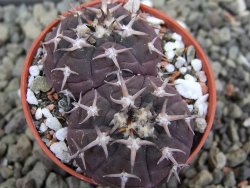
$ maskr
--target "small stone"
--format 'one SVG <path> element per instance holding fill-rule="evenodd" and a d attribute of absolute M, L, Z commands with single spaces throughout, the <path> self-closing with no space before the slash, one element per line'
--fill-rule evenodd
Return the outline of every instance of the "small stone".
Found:
<path fill-rule="evenodd" d="M 40 74 L 40 70 L 38 66 L 36 65 L 34 65 L 30 67 L 29 70 L 30 75 L 35 77 L 39 75 Z"/>
<path fill-rule="evenodd" d="M 195 59 L 191 61 L 191 64 L 193 68 L 196 72 L 199 72 L 202 68 L 202 64 L 201 60 L 197 59 Z"/>
<path fill-rule="evenodd" d="M 7 102 L 8 101 L 8 97 L 4 92 L 0 92 L 0 107 L 1 105 L 0 111 L 0 115 L 4 115 L 9 111 L 10 111 L 12 107 L 10 106 L 12 105 Z"/>
<path fill-rule="evenodd" d="M 234 119 L 239 118 L 242 116 L 243 112 L 242 110 L 237 104 L 233 103 L 229 106 L 229 113 L 230 117 Z"/>
<path fill-rule="evenodd" d="M 14 133 L 20 133 L 24 132 L 24 131 L 26 128 L 26 123 L 23 112 L 22 111 L 18 111 L 20 112 L 17 112 L 14 116 L 7 124 L 4 129 L 5 133 L 7 134 Z"/>
<path fill-rule="evenodd" d="M 232 60 L 236 60 L 238 56 L 239 52 L 239 50 L 238 46 L 231 46 L 229 50 L 229 58 Z"/>
<path fill-rule="evenodd" d="M 35 184 L 35 186 L 33 186 L 38 188 L 43 186 L 41 185 L 43 185 L 49 171 L 48 170 L 44 165 L 42 162 L 37 162 L 33 169 L 30 171 L 28 173 L 23 179 L 23 182 L 26 182 L 34 180 Z"/>
<path fill-rule="evenodd" d="M 195 130 L 199 132 L 200 133 L 204 133 L 206 129 L 207 125 L 207 123 L 205 119 L 203 118 L 196 118 L 195 122 L 196 122 Z"/>
<path fill-rule="evenodd" d="M 169 51 L 173 51 L 175 48 L 175 46 L 174 42 L 168 42 L 164 45 L 164 49 L 167 53 Z"/>
<path fill-rule="evenodd" d="M 193 82 L 196 82 L 197 80 L 195 77 L 189 74 L 186 74 L 184 77 L 185 80 Z"/>
<path fill-rule="evenodd" d="M 35 78 L 34 76 L 29 76 L 28 81 L 28 87 L 32 87 L 31 86 Z"/>
<path fill-rule="evenodd" d="M 49 11 L 41 17 L 40 18 L 40 22 L 41 22 L 43 26 L 47 26 L 49 24 L 55 19 L 56 19 L 58 15 L 58 11 L 56 9 L 52 9 Z"/>
<path fill-rule="evenodd" d="M 0 64 L 0 80 L 9 80 L 11 79 L 11 75 L 13 67 L 13 60 L 8 57 L 4 57 L 2 60 L 2 64 Z"/>
<path fill-rule="evenodd" d="M 1 166 L 0 170 L 0 174 L 4 179 L 8 179 L 13 176 L 13 169 L 10 168 L 5 166 Z"/>
<path fill-rule="evenodd" d="M 179 94 L 186 98 L 190 99 L 194 99 L 195 100 L 201 97 L 202 95 L 202 89 L 199 83 L 197 82 L 192 81 L 188 80 L 178 79 L 175 82 L 175 87 Z"/>
<path fill-rule="evenodd" d="M 170 64 L 167 64 L 165 68 L 168 73 L 172 73 L 176 70 L 175 69 L 174 65 L 173 65 L 169 63 Z"/>
<path fill-rule="evenodd" d="M 205 72 L 204 71 L 200 71 L 196 73 L 197 78 L 198 76 L 199 81 L 205 83 L 207 81 L 207 77 Z"/>
<path fill-rule="evenodd" d="M 242 163 L 246 160 L 247 156 L 246 152 L 242 149 L 238 149 L 233 151 L 232 151 L 226 154 L 227 159 L 228 163 L 228 164 L 230 167 L 234 167 Z"/>
<path fill-rule="evenodd" d="M 26 135 L 23 134 L 19 136 L 18 141 L 16 145 L 13 145 L 9 146 L 7 154 L 7 158 L 10 162 L 14 162 L 19 161 L 21 162 L 25 160 L 28 155 L 29 155 L 32 150 L 32 146 L 29 140 Z"/>
<path fill-rule="evenodd" d="M 190 179 L 194 177 L 197 173 L 196 169 L 195 168 L 190 166 L 189 168 L 185 168 L 183 171 L 183 175 L 184 174 L 186 178 Z"/>
<path fill-rule="evenodd" d="M 66 139 L 68 131 L 68 128 L 66 127 L 64 128 L 62 128 L 58 130 L 55 134 L 56 138 L 60 141 L 64 141 Z"/>
<path fill-rule="evenodd" d="M 41 25 L 34 19 L 31 19 L 25 23 L 22 27 L 23 30 L 25 34 L 26 38 L 33 40 L 37 38 L 37 36 L 41 33 L 42 29 Z"/>
<path fill-rule="evenodd" d="M 53 143 L 50 147 L 50 149 L 56 156 L 58 158 L 64 162 L 68 162 L 70 157 L 69 153 L 68 148 L 65 143 L 66 142 L 55 142 L 57 143 Z"/>
<path fill-rule="evenodd" d="M 166 51 L 165 54 L 169 62 L 170 61 L 171 62 L 175 56 L 175 52 L 172 50 L 168 50 L 170 51 Z"/>
<path fill-rule="evenodd" d="M 187 72 L 187 68 L 186 67 L 182 67 L 178 70 L 180 71 L 182 75 L 185 75 Z"/>
<path fill-rule="evenodd" d="M 220 152 L 216 154 L 214 160 L 215 158 L 215 167 L 219 169 L 225 168 L 224 167 L 226 164 L 226 160 L 227 162 L 226 155 L 225 157 L 224 153 Z"/>
<path fill-rule="evenodd" d="M 8 39 L 9 37 L 9 29 L 6 24 L 0 23 L 0 34 L 1 32 L 0 39 L 0 45 L 4 44 Z"/>
<path fill-rule="evenodd" d="M 59 3 L 58 1 L 57 7 L 57 11 L 58 9 L 60 13 L 66 12 L 67 11 L 71 8 L 68 3 L 67 1 L 60 1 Z"/>
<path fill-rule="evenodd" d="M 203 170 L 197 174 L 190 182 L 190 186 L 191 185 L 190 187 L 199 187 L 205 186 L 211 183 L 213 179 L 213 177 L 207 170 Z"/>
<path fill-rule="evenodd" d="M 230 138 L 232 141 L 233 142 L 238 142 L 239 141 L 238 128 L 234 121 L 230 121 L 229 130 L 229 134 L 228 134 Z"/>
<path fill-rule="evenodd" d="M 243 126 L 247 128 L 249 128 L 250 126 L 250 118 L 246 119 L 243 123 Z"/>
<path fill-rule="evenodd" d="M 27 158 L 26 159 L 22 169 L 22 174 L 27 174 L 29 172 L 39 159 L 38 158 L 37 156 L 33 155 L 32 155 Z"/>
<path fill-rule="evenodd" d="M 249 155 L 250 151 L 250 141 L 249 141 L 245 143 L 243 147 L 243 148 L 247 155 Z"/>
<path fill-rule="evenodd" d="M 250 178 L 250 168 L 244 165 L 240 167 L 236 170 L 236 177 L 240 180 L 246 180 Z"/>
<path fill-rule="evenodd" d="M 218 184 L 222 181 L 223 177 L 223 173 L 221 169 L 216 168 L 213 172 L 213 184 Z"/>
<path fill-rule="evenodd" d="M 46 92 L 50 90 L 52 86 L 48 83 L 45 77 L 41 76 L 37 76 L 33 81 L 30 88 L 31 88 L 32 91 L 37 92 L 39 91 Z"/>
<path fill-rule="evenodd" d="M 42 113 L 42 109 L 40 108 L 39 107 L 36 111 L 35 115 L 35 119 L 38 120 L 40 120 L 41 119 L 43 114 Z"/>
<path fill-rule="evenodd" d="M 75 178 L 71 176 L 69 177 L 68 178 L 67 176 L 66 181 L 68 185 L 68 188 L 75 188 L 80 187 L 80 181 Z"/>
<path fill-rule="evenodd" d="M 194 106 L 192 105 L 188 105 L 188 108 L 190 112 L 193 112 L 194 108 Z"/>
<path fill-rule="evenodd" d="M 9 179 L 4 182 L 0 184 L 0 188 L 12 188 L 16 187 L 16 179 L 15 178 L 11 178 Z"/>
<path fill-rule="evenodd" d="M 46 123 L 41 123 L 40 128 L 39 126 L 39 131 L 42 133 L 46 132 L 48 129 L 48 127 L 44 124 Z"/>
<path fill-rule="evenodd" d="M 43 116 L 46 118 L 52 118 L 53 116 L 49 110 L 47 108 L 43 108 L 42 111 Z"/>
<path fill-rule="evenodd" d="M 221 71 L 222 67 L 220 63 L 219 62 L 215 62 L 211 64 L 212 66 L 213 71 L 215 78 L 219 78 L 218 77 Z"/>
<path fill-rule="evenodd" d="M 159 25 L 164 24 L 164 21 L 153 16 L 147 16 L 146 18 L 147 22 L 149 22 L 151 24 L 155 25 Z"/>
<path fill-rule="evenodd" d="M 173 39 L 178 41 L 182 41 L 182 36 L 176 33 L 173 33 L 172 38 Z"/>
<path fill-rule="evenodd" d="M 3 155 L 4 157 L 5 151 L 6 153 L 7 145 L 4 143 L 0 143 L 0 159 Z"/>
<path fill-rule="evenodd" d="M 15 65 L 12 71 L 12 75 L 15 76 L 21 76 L 21 74 L 23 67 L 25 59 L 24 57 L 19 57 L 17 60 Z"/>
<path fill-rule="evenodd" d="M 236 185 L 236 181 L 235 176 L 233 172 L 234 171 L 229 171 L 231 172 L 226 173 L 223 179 L 223 182 L 224 186 L 229 187 L 234 187 Z"/>
<path fill-rule="evenodd" d="M 2 80 L 4 81 L 0 81 L 0 90 L 2 90 L 7 86 L 8 82 L 7 80 Z"/>
<path fill-rule="evenodd" d="M 12 4 L 9 5 L 5 6 L 4 7 L 4 22 L 9 23 L 14 23 L 17 16 L 16 11 L 17 7 Z"/>
<path fill-rule="evenodd" d="M 38 105 L 38 101 L 33 92 L 29 89 L 28 88 L 27 93 L 26 99 L 29 104 Z"/>
<path fill-rule="evenodd" d="M 229 42 L 231 39 L 231 32 L 229 28 L 227 27 L 222 28 L 219 32 L 219 38 L 221 43 Z"/>
<path fill-rule="evenodd" d="M 51 172 L 48 177 L 46 181 L 46 183 L 45 187 L 52 188 L 67 188 L 67 185 L 62 178 L 54 173 Z"/>
<path fill-rule="evenodd" d="M 14 165 L 13 176 L 16 178 L 21 178 L 22 177 L 22 173 L 21 170 L 22 172 L 22 167 L 21 163 L 17 162 L 16 161 Z"/>
<path fill-rule="evenodd" d="M 184 49 L 185 47 L 184 43 L 182 41 L 176 40 L 174 44 L 175 46 L 176 51 L 179 51 L 180 49 Z M 182 54 L 180 51 L 178 54 Z"/>
<path fill-rule="evenodd" d="M 62 126 L 58 119 L 55 117 L 49 117 L 51 118 L 47 118 L 45 121 L 45 125 L 51 129 L 55 131 L 57 131 L 62 128 Z"/>
<path fill-rule="evenodd" d="M 185 58 L 181 57 L 178 57 L 176 62 L 175 65 L 176 68 L 180 69 L 186 62 Z"/>
<path fill-rule="evenodd" d="M 17 139 L 17 135 L 15 134 L 9 134 L 5 136 L 1 139 L 1 144 L 4 143 L 8 145 L 12 145 L 16 143 Z"/>
<path fill-rule="evenodd" d="M 47 12 L 45 6 L 42 4 L 35 4 L 33 8 L 33 13 L 34 17 L 36 20 L 40 20 L 46 13 L 47 15 Z"/>

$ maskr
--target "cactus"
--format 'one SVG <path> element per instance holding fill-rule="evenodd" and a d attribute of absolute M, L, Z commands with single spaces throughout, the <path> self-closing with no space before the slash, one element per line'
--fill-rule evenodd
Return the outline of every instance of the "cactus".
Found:
<path fill-rule="evenodd" d="M 157 65 L 164 56 L 160 37 L 156 34 L 155 29 L 144 20 L 144 13 L 140 13 L 137 1 L 130 0 L 127 4 L 112 3 L 102 0 L 102 3 L 93 7 L 86 7 L 82 10 L 76 10 L 70 15 L 62 19 L 58 25 L 49 35 L 44 43 L 47 52 L 47 56 L 44 66 L 44 72 L 48 81 L 56 91 L 65 95 L 72 108 L 67 114 L 68 133 L 67 142 L 71 155 L 70 159 L 75 160 L 84 173 L 99 184 L 114 187 L 155 187 L 167 180 L 173 175 L 180 181 L 178 174 L 179 170 L 186 166 L 186 161 L 190 153 L 193 141 L 193 121 L 187 106 L 167 78 L 163 83 L 157 73 Z"/>

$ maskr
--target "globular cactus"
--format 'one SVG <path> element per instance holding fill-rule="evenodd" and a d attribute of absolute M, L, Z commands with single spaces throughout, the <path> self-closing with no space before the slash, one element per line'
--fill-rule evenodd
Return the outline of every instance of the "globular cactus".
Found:
<path fill-rule="evenodd" d="M 85 174 L 90 177 L 99 184 L 114 187 L 155 187 L 167 180 L 173 175 L 179 180 L 178 171 L 184 167 L 192 146 L 193 138 L 193 125 L 192 118 L 186 104 L 167 79 L 163 81 L 157 77 L 157 65 L 163 57 L 161 40 L 153 27 L 146 22 L 142 13 L 136 8 L 135 1 L 130 1 L 125 6 L 133 5 L 131 10 L 124 8 L 123 4 L 115 3 L 108 4 L 106 0 L 102 0 L 101 5 L 76 11 L 72 15 L 65 17 L 51 33 L 44 43 L 47 53 L 44 70 L 48 82 L 53 85 L 56 91 L 63 93 L 72 104 L 72 109 L 67 112 L 68 133 L 67 138 L 67 143 L 70 150 L 71 160 L 75 160 Z"/>

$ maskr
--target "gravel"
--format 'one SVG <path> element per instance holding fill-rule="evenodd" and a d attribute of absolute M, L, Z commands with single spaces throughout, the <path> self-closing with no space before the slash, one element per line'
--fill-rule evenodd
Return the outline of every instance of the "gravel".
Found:
<path fill-rule="evenodd" d="M 217 110 L 212 132 L 208 137 L 202 150 L 188 168 L 183 170 L 181 174 L 181 185 L 173 177 L 170 182 L 161 187 L 168 187 L 197 188 L 201 187 L 216 188 L 246 187 L 250 185 L 250 89 L 249 85 L 250 75 L 250 0 L 211 0 L 205 1 L 195 0 L 191 1 L 185 0 L 180 2 L 176 1 L 158 0 L 153 2 L 156 6 L 182 23 L 186 24 L 187 28 L 203 47 L 209 58 L 217 86 Z M 68 10 L 70 6 L 67 0 L 57 3 L 46 1 L 42 4 L 26 5 L 8 5 L 0 7 L 0 81 L 0 188 L 16 187 L 21 188 L 66 187 L 72 188 L 79 187 L 83 188 L 92 186 L 66 174 L 42 155 L 42 151 L 37 145 L 30 131 L 26 129 L 26 124 L 21 109 L 20 99 L 18 97 L 18 92 L 22 67 L 27 53 L 33 41 L 47 24 L 57 17 L 58 13 Z M 45 82 L 44 88 L 34 88 L 34 90 L 46 90 L 50 87 Z M 198 128 L 202 133 L 203 129 L 202 124 Z M 57 130 L 62 127 L 58 125 Z"/>

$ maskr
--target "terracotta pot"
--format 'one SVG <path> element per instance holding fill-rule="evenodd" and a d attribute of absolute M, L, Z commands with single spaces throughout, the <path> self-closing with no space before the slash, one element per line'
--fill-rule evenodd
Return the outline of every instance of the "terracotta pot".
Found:
<path fill-rule="evenodd" d="M 187 30 L 182 27 L 175 21 L 169 17 L 165 14 L 157 10 L 147 6 L 141 4 L 141 9 L 146 12 L 152 15 L 165 21 L 167 27 L 181 35 L 186 46 L 187 45 L 192 45 L 195 47 L 197 56 L 203 63 L 203 69 L 207 76 L 208 80 L 207 82 L 209 90 L 209 105 L 207 119 L 208 125 L 197 146 L 193 148 L 192 152 L 187 161 L 187 163 L 190 163 L 201 149 L 210 131 L 212 126 L 215 113 L 216 105 L 216 92 L 214 79 L 208 59 L 200 46 Z M 43 150 L 49 158 L 55 162 L 58 166 L 70 174 L 80 179 L 92 184 L 96 184 L 92 179 L 76 172 L 72 169 L 66 165 L 61 162 L 49 149 L 44 143 L 41 138 L 36 128 L 35 128 L 30 110 L 29 105 L 26 100 L 27 85 L 29 72 L 29 68 L 33 61 L 33 58 L 36 54 L 37 50 L 40 46 L 40 42 L 43 41 L 47 33 L 51 31 L 53 27 L 54 27 L 58 24 L 59 20 L 54 20 L 51 24 L 47 26 L 37 38 L 34 42 L 26 58 L 25 63 L 23 69 L 21 80 L 21 95 L 22 105 L 27 123 L 35 138 L 38 143 Z M 92 1 L 84 4 L 78 8 L 80 9 L 89 6 L 93 6 L 101 2 L 99 1 Z M 71 13 L 67 12 L 62 15 L 66 16 Z M 123 2 L 122 0 L 119 2 Z"/>

